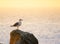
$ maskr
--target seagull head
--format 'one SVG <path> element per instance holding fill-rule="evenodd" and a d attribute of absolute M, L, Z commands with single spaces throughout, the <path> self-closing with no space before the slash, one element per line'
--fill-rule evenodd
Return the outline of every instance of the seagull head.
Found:
<path fill-rule="evenodd" d="M 19 19 L 19 21 L 23 21 L 23 19 Z"/>

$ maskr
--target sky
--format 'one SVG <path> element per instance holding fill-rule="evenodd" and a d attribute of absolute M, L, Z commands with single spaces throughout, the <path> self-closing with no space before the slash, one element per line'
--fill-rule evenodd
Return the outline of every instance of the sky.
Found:
<path fill-rule="evenodd" d="M 13 8 L 11 7 L 16 8 L 29 8 L 33 7 L 33 8 L 37 7 L 41 8 L 39 7 L 60 7 L 60 0 L 0 0 L 0 7 L 1 7 L 5 8 L 3 7 L 10 8 L 10 7 Z"/>
<path fill-rule="evenodd" d="M 30 16 L 35 16 L 39 17 L 39 16 L 44 18 L 45 16 L 49 17 L 54 16 L 52 17 L 56 16 L 60 16 L 58 15 L 53 15 L 56 14 L 60 14 L 60 0 L 0 0 L 0 14 L 1 18 L 0 19 L 1 19 L 6 16 L 17 16 L 17 15 L 22 17 L 26 17 L 26 18 Z M 49 14 L 49 15 L 48 16 L 48 14 Z"/>

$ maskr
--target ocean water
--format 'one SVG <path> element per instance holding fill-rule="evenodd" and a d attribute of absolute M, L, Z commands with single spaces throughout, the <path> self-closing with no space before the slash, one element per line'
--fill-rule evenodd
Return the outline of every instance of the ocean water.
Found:
<path fill-rule="evenodd" d="M 55 15 L 51 16 L 53 15 L 49 15 L 43 16 L 44 15 L 40 16 L 42 15 L 38 16 L 40 15 L 36 16 L 38 15 L 34 16 L 36 15 L 30 16 L 32 15 L 28 16 L 30 15 L 27 16 L 21 17 L 24 15 L 16 16 L 18 15 L 14 16 L 14 14 L 12 17 L 10 16 L 11 17 L 7 16 L 2 16 L 0 19 L 0 43 L 7 44 L 9 44 L 10 40 L 10 33 L 11 31 L 16 29 L 16 27 L 9 27 L 12 25 L 16 22 L 17 22 L 19 18 L 23 17 L 21 18 L 23 18 L 22 24 L 20 28 L 19 29 L 26 32 L 33 33 L 38 40 L 39 44 L 60 44 L 60 16 L 59 15 Z"/>
<path fill-rule="evenodd" d="M 33 33 L 38 40 L 39 42 L 39 44 L 60 44 L 60 25 L 58 24 L 59 25 L 55 24 L 27 24 L 29 25 L 22 26 L 21 25 L 20 30 L 31 33 Z M 9 44 L 10 36 L 10 32 L 15 29 L 17 29 L 13 27 L 13 28 L 8 25 L 4 25 L 0 24 L 0 43 L 7 44 Z"/>

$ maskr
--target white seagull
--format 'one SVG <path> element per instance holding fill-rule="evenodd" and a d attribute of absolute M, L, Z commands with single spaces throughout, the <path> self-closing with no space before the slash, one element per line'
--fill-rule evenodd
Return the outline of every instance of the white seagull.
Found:
<path fill-rule="evenodd" d="M 13 25 L 10 27 L 17 27 L 18 30 L 20 25 L 21 26 L 23 20 L 21 19 L 19 19 L 19 22 L 17 22 Z"/>

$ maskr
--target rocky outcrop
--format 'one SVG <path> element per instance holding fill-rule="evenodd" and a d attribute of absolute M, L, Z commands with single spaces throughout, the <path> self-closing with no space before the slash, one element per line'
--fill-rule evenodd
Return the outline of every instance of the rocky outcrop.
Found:
<path fill-rule="evenodd" d="M 21 31 L 22 30 L 13 30 L 10 34 L 10 44 L 38 44 L 38 41 L 34 35 L 30 33 Z"/>

